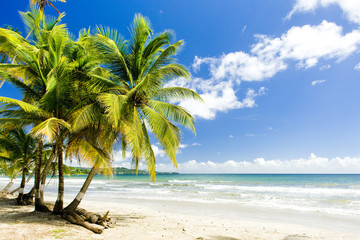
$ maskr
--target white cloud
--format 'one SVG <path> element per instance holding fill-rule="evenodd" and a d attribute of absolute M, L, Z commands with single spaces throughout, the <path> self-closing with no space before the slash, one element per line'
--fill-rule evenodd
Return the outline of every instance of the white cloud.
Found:
<path fill-rule="evenodd" d="M 360 62 L 353 68 L 356 70 L 360 70 Z"/>
<path fill-rule="evenodd" d="M 312 81 L 311 85 L 313 86 L 326 82 L 326 80 L 314 80 L 316 81 Z"/>
<path fill-rule="evenodd" d="M 265 35 L 256 34 L 257 43 L 252 46 L 250 54 L 241 51 L 231 53 L 224 55 L 219 58 L 200 58 L 196 56 L 193 65 L 194 69 L 199 69 L 202 64 L 208 64 L 210 67 L 210 72 L 214 79 L 225 79 L 235 80 L 239 83 L 241 81 L 262 81 L 273 76 L 277 73 L 284 70 L 288 67 L 286 62 L 294 61 L 299 68 L 308 68 L 316 66 L 320 59 L 333 59 L 340 61 L 344 59 L 359 49 L 360 41 L 360 30 L 355 30 L 346 34 L 342 34 L 342 27 L 330 22 L 324 20 L 320 25 L 311 26 L 313 25 L 295 26 L 279 37 L 272 37 Z"/>
<path fill-rule="evenodd" d="M 186 144 L 180 144 L 179 149 L 184 149 L 188 147 L 188 145 Z"/>
<path fill-rule="evenodd" d="M 180 78 L 172 81 L 166 84 L 166 87 L 175 86 L 187 87 L 196 91 L 200 94 L 205 103 L 197 101 L 197 102 L 190 100 L 182 101 L 178 104 L 188 110 L 193 116 L 197 116 L 206 119 L 215 119 L 217 112 L 226 112 L 233 109 L 250 108 L 256 107 L 255 98 L 264 94 L 266 90 L 263 86 L 257 91 L 252 89 L 248 89 L 243 99 L 239 101 L 236 95 L 236 92 L 234 88 L 234 84 L 230 81 L 219 81 L 213 78 L 207 80 L 196 78 L 191 81 L 188 81 Z"/>
<path fill-rule="evenodd" d="M 290 19 L 294 13 L 298 13 L 314 12 L 317 8 L 322 7 L 327 7 L 331 5 L 337 5 L 341 8 L 344 13 L 346 18 L 350 21 L 355 23 L 360 24 L 360 1 L 356 0 L 297 0 L 291 12 L 287 15 L 286 19 Z"/>
<path fill-rule="evenodd" d="M 242 51 L 233 52 L 217 57 L 211 57 L 203 58 L 195 56 L 192 67 L 196 71 L 200 70 L 201 65 L 208 65 L 210 75 L 209 79 L 195 78 L 190 82 L 180 78 L 170 82 L 165 86 L 179 86 L 191 88 L 199 93 L 205 102 L 183 101 L 180 104 L 194 115 L 206 119 L 214 119 L 218 113 L 225 113 L 232 109 L 251 108 L 256 107 L 255 99 L 265 93 L 264 86 L 257 91 L 253 89 L 248 89 L 246 94 L 243 99 L 239 99 L 239 87 L 243 81 L 251 82 L 254 81 L 262 81 L 274 77 L 277 73 L 287 69 L 289 63 L 295 63 L 298 69 L 304 68 L 305 69 L 316 66 L 322 60 L 334 60 L 338 62 L 346 58 L 350 55 L 359 50 L 360 42 L 360 29 L 344 34 L 342 27 L 330 22 L 324 21 L 320 25 L 314 25 L 294 26 L 279 37 L 274 37 L 260 34 L 256 35 L 256 43 L 252 45 L 250 52 L 246 53 Z M 321 66 L 322 69 L 330 68 L 329 64 Z"/>
<path fill-rule="evenodd" d="M 155 157 L 164 157 L 166 156 L 165 151 L 161 149 L 156 145 L 151 145 L 153 151 L 155 155 Z"/>
<path fill-rule="evenodd" d="M 201 146 L 202 144 L 196 142 L 191 145 L 193 146 Z"/>
<path fill-rule="evenodd" d="M 234 138 L 234 136 L 233 135 L 229 135 L 229 138 Z"/>
<path fill-rule="evenodd" d="M 360 170 L 360 157 L 344 157 L 342 158 L 338 157 L 330 159 L 329 158 L 319 157 L 312 153 L 308 158 L 304 158 L 285 160 L 267 160 L 263 158 L 257 158 L 252 161 L 241 161 L 229 160 L 224 162 L 218 163 L 211 161 L 200 162 L 195 160 L 191 160 L 183 163 L 178 163 L 178 171 L 181 173 L 358 173 Z M 168 164 L 157 164 L 157 171 L 172 171 L 176 170 L 170 163 Z"/>
<path fill-rule="evenodd" d="M 342 34 L 342 27 L 330 22 L 324 20 L 321 24 L 313 26 L 309 25 L 305 25 L 300 27 L 296 26 L 289 29 L 287 33 L 283 34 L 281 37 L 273 38 L 263 35 L 258 35 L 259 42 L 252 47 L 252 53 L 262 58 L 275 59 L 279 59 L 282 61 L 287 61 L 291 60 L 297 62 L 298 67 L 303 68 L 307 68 L 314 67 L 320 59 L 334 59 L 340 61 L 357 51 L 360 44 L 360 30 L 355 30 L 346 34 Z"/>

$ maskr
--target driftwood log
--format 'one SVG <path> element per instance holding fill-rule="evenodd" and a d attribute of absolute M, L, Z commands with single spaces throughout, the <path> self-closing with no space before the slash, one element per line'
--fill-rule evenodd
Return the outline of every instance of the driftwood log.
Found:
<path fill-rule="evenodd" d="M 65 210 L 63 214 L 63 218 L 74 224 L 80 225 L 94 232 L 99 234 L 103 232 L 105 228 L 111 228 L 115 227 L 116 222 L 116 218 L 110 218 L 108 217 L 109 211 L 105 214 L 103 215 L 86 211 L 86 210 L 81 208 L 77 208 L 74 210 Z"/>

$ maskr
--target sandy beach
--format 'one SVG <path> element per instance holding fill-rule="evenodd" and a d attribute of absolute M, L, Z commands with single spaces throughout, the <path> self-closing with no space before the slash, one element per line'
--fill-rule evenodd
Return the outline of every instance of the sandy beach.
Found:
<path fill-rule="evenodd" d="M 360 233 L 356 231 L 355 225 L 358 223 L 353 221 L 354 229 L 347 229 L 340 225 L 345 220 L 340 218 L 330 218 L 326 216 L 313 216 L 299 213 L 294 215 L 279 213 L 279 219 L 269 219 L 274 218 L 271 213 L 260 211 L 251 216 L 251 211 L 246 211 L 243 218 L 239 217 L 240 213 L 227 215 L 227 211 L 218 210 L 216 205 L 209 206 L 202 204 L 197 205 L 193 203 L 157 202 L 156 204 L 149 202 L 142 204 L 138 200 L 132 203 L 94 202 L 86 200 L 82 202 L 81 207 L 91 211 L 103 213 L 110 209 L 110 215 L 117 218 L 117 223 L 115 228 L 106 229 L 103 234 L 98 235 L 80 226 L 74 225 L 69 223 L 58 216 L 46 213 L 39 213 L 33 212 L 33 206 L 16 206 L 14 199 L 1 197 L 0 202 L 0 239 L 123 239 L 185 239 L 242 240 L 289 240 L 330 239 L 338 240 L 343 239 L 360 239 Z"/>

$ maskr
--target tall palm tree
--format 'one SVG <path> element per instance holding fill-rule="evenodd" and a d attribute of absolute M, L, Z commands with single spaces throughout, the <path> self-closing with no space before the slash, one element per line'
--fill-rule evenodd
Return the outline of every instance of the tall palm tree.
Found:
<path fill-rule="evenodd" d="M 131 27 L 131 41 L 124 41 L 114 30 L 98 27 L 96 37 L 91 40 L 96 53 L 113 75 L 112 81 L 113 85 L 98 95 L 98 100 L 105 109 L 106 114 L 114 129 L 118 129 L 122 134 L 123 152 L 127 146 L 131 152 L 137 170 L 140 159 L 145 158 L 152 180 L 156 181 L 155 170 L 155 156 L 151 146 L 149 131 L 153 134 L 162 146 L 165 152 L 176 167 L 176 153 L 181 142 L 181 131 L 175 124 L 183 125 L 195 133 L 194 118 L 182 107 L 169 103 L 170 100 L 176 100 L 188 98 L 197 100 L 201 100 L 200 96 L 195 92 L 189 89 L 178 87 L 164 87 L 164 84 L 173 79 L 182 77 L 189 78 L 189 73 L 183 65 L 176 63 L 175 56 L 183 44 L 181 40 L 171 44 L 172 32 L 166 31 L 153 37 L 150 21 L 137 13 Z"/>
<path fill-rule="evenodd" d="M 103 78 L 96 79 L 93 83 L 97 91 L 95 96 L 98 103 L 94 102 L 77 111 L 74 115 L 72 125 L 74 131 L 85 131 L 89 126 L 94 126 L 94 122 L 102 122 L 101 128 L 92 128 L 90 132 L 97 132 L 97 140 L 110 146 L 121 137 L 123 153 L 128 146 L 132 151 L 137 170 L 139 160 L 144 157 L 147 162 L 151 177 L 155 182 L 155 156 L 152 149 L 147 129 L 146 123 L 153 120 L 152 115 L 158 114 L 162 121 L 150 122 L 150 129 L 160 123 L 164 129 L 156 132 L 168 154 L 176 165 L 175 153 L 180 140 L 179 135 L 180 131 L 169 119 L 186 126 L 194 130 L 193 119 L 185 110 L 177 106 L 169 104 L 160 100 L 166 100 L 170 97 L 202 99 L 195 92 L 182 88 L 163 88 L 163 84 L 174 77 L 188 77 L 188 72 L 183 66 L 176 63 L 172 58 L 181 42 L 170 45 L 171 32 L 166 32 L 153 39 L 149 39 L 151 31 L 148 20 L 137 14 L 132 28 L 133 44 L 128 44 L 116 31 L 106 28 L 98 27 L 96 37 L 87 38 L 85 42 L 92 48 L 91 53 L 97 56 L 105 67 L 109 69 L 112 74 L 107 79 Z M 73 210 L 79 205 L 95 174 L 99 164 L 96 160 L 92 160 L 92 167 L 91 171 L 75 199 L 64 209 Z M 167 106 L 165 112 L 160 107 L 156 107 L 155 113 L 148 117 L 147 109 L 153 109 L 158 100 Z M 97 147 L 96 149 L 109 153 L 108 147 Z M 143 61 L 139 70 L 135 69 L 138 61 Z M 102 157 L 104 154 L 97 152 L 89 155 Z M 107 129 L 107 133 L 113 137 L 103 137 Z M 146 36 L 137 34 L 142 31 Z M 135 51 L 146 59 L 136 55 Z M 162 55 L 163 50 L 168 52 Z M 101 116 L 107 117 L 105 121 Z M 103 107 L 99 108 L 98 102 Z M 139 76 L 138 72 L 144 73 Z"/>

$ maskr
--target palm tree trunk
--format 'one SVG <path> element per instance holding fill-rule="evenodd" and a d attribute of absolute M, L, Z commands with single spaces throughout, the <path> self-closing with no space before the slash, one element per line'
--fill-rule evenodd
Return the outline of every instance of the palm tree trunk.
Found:
<path fill-rule="evenodd" d="M 60 142 L 58 145 L 58 152 L 57 150 L 58 156 L 58 175 L 59 180 L 58 187 L 58 195 L 53 211 L 56 214 L 62 214 L 63 210 L 63 203 L 64 187 L 64 183 L 63 164 L 63 150 L 62 141 L 60 141 Z"/>
<path fill-rule="evenodd" d="M 82 187 L 76 197 L 65 209 L 66 210 L 74 210 L 77 208 L 86 192 L 92 180 L 95 175 L 96 172 L 95 165 L 91 170 L 86 179 Z"/>
<path fill-rule="evenodd" d="M 32 204 L 33 203 L 33 199 L 35 191 L 35 189 L 33 186 L 32 189 L 27 193 L 23 195 L 22 199 L 28 206 L 28 204 Z"/>
<path fill-rule="evenodd" d="M 24 166 L 22 176 L 22 180 L 20 185 L 19 194 L 17 198 L 17 200 L 18 204 L 22 204 L 24 203 L 23 200 L 24 191 L 26 180 L 27 168 L 25 167 Z"/>
<path fill-rule="evenodd" d="M 27 184 L 31 179 L 34 174 L 34 170 L 29 176 L 26 181 Z M 14 194 L 15 192 L 19 191 L 21 187 L 19 187 L 14 190 L 10 192 L 10 194 Z"/>
<path fill-rule="evenodd" d="M 14 183 L 13 180 L 13 178 L 6 186 L 6 187 L 1 191 L 5 193 L 9 193 L 10 188 L 12 187 Z"/>
<path fill-rule="evenodd" d="M 35 211 L 41 211 L 43 208 L 43 204 L 40 193 L 40 187 L 41 171 L 41 167 L 43 148 L 43 142 L 40 138 L 38 144 L 38 148 L 37 157 L 35 163 L 35 170 L 34 168 L 35 176 L 34 186 L 35 190 Z"/>
<path fill-rule="evenodd" d="M 34 175 L 34 171 L 32 171 L 28 178 L 27 177 L 26 183 L 30 183 L 29 182 Z"/>
<path fill-rule="evenodd" d="M 49 159 L 43 170 L 41 174 L 41 180 L 40 193 L 41 201 L 44 202 L 44 190 L 45 188 L 47 175 L 50 168 L 52 162 L 55 157 L 54 158 L 55 154 L 53 152 Z"/>

